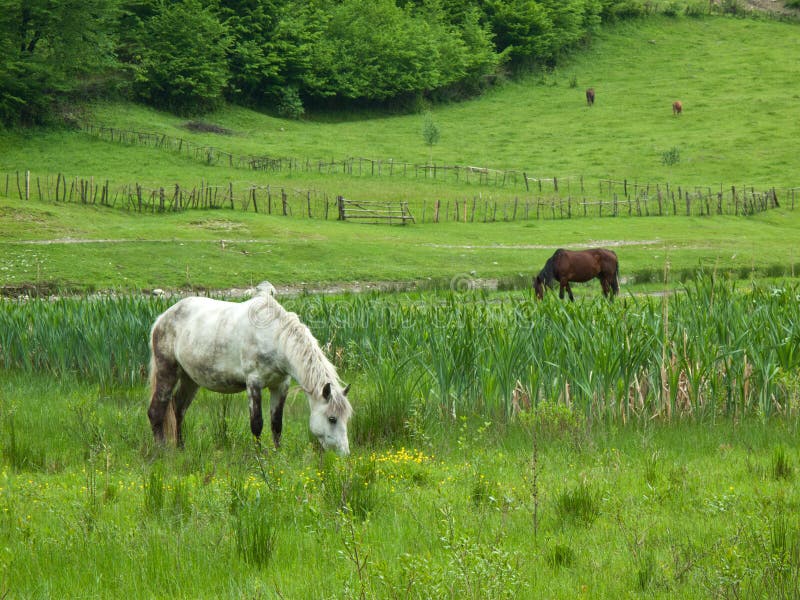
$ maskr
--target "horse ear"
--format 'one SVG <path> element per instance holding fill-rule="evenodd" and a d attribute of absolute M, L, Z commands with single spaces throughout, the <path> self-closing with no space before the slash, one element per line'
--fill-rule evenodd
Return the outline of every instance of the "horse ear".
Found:
<path fill-rule="evenodd" d="M 329 401 L 331 397 L 331 384 L 329 383 L 325 383 L 322 390 L 322 395 L 325 400 Z"/>
<path fill-rule="evenodd" d="M 343 395 L 347 396 L 348 393 L 350 388 L 350 384 L 349 384 L 344 388 L 343 393 Z"/>

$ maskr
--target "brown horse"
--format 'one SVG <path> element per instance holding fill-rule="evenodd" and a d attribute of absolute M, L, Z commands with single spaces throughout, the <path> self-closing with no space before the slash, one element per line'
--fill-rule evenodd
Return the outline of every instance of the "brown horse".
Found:
<path fill-rule="evenodd" d="M 679 116 L 682 112 L 682 102 L 677 100 L 672 103 L 673 116 Z"/>
<path fill-rule="evenodd" d="M 618 260 L 616 254 L 612 251 L 598 248 L 578 251 L 559 249 L 548 259 L 544 267 L 534 280 L 534 287 L 537 298 L 542 299 L 544 292 L 544 286 L 553 287 L 555 280 L 560 284 L 559 296 L 563 301 L 565 289 L 571 301 L 575 301 L 569 282 L 586 282 L 596 277 L 600 279 L 604 296 L 612 298 L 619 292 L 618 275 Z"/>
<path fill-rule="evenodd" d="M 587 105 L 591 107 L 594 103 L 595 99 L 595 92 L 593 88 L 588 88 L 586 91 L 586 95 Z"/>

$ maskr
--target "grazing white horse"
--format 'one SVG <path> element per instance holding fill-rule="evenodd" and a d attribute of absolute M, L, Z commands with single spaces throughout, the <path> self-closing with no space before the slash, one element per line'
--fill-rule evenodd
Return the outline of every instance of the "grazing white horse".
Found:
<path fill-rule="evenodd" d="M 156 441 L 165 442 L 165 423 L 169 434 L 180 447 L 183 443 L 181 428 L 184 415 L 200 386 L 221 393 L 236 393 L 246 390 L 249 399 L 251 432 L 258 438 L 262 430 L 261 391 L 269 388 L 272 436 L 276 448 L 280 444 L 284 402 L 292 377 L 306 391 L 310 408 L 309 428 L 325 449 L 332 449 L 342 455 L 349 454 L 347 424 L 353 410 L 346 396 L 350 386 L 343 388 L 339 381 L 335 368 L 324 355 L 316 339 L 294 313 L 288 312 L 272 297 L 274 289 L 267 281 L 257 286 L 257 295 L 242 304 L 201 297 L 191 297 L 180 300 L 157 318 L 151 330 L 151 359 L 150 363 L 151 399 L 148 415 Z"/>

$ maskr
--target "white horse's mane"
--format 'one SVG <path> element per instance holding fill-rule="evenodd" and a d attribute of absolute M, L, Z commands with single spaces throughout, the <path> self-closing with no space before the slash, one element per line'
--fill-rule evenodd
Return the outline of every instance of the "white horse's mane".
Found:
<path fill-rule="evenodd" d="M 335 367 L 325 355 L 316 339 L 305 324 L 303 324 L 295 313 L 287 311 L 273 297 L 274 287 L 266 281 L 258 286 L 256 296 L 262 304 L 259 309 L 260 314 L 264 308 L 278 322 L 278 332 L 277 339 L 294 371 L 293 375 L 306 391 L 319 397 L 325 384 L 330 383 L 334 389 L 342 387 Z M 351 417 L 352 409 L 344 394 L 331 394 L 331 407 L 334 413 L 341 417 Z"/>

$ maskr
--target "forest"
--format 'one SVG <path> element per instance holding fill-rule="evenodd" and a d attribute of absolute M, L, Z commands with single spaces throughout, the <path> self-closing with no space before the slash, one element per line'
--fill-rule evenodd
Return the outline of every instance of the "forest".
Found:
<path fill-rule="evenodd" d="M 339 108 L 374 106 L 413 110 L 425 103 L 468 98 L 520 71 L 551 66 L 572 49 L 589 42 L 602 23 L 646 15 L 655 5 L 643 0 L 306 0 L 0 0 L 0 124 L 7 126 L 47 124 L 78 119 L 83 101 L 98 98 L 129 99 L 180 115 L 196 115 L 215 109 L 226 102 L 267 111 L 282 117 L 301 118 L 308 107 Z M 691 2 L 683 10 L 692 12 Z"/>

